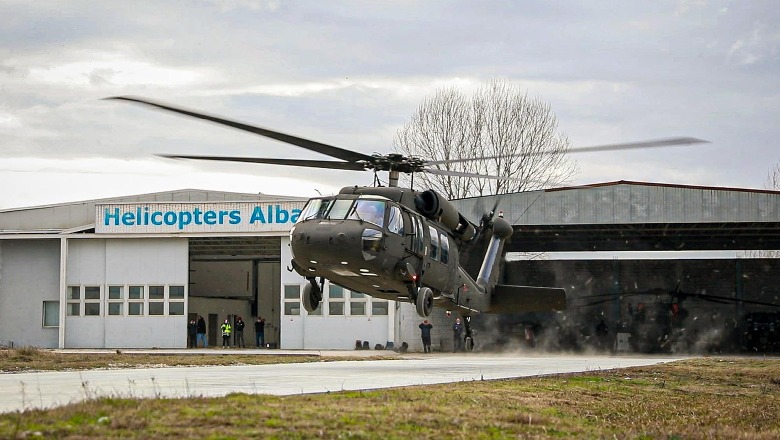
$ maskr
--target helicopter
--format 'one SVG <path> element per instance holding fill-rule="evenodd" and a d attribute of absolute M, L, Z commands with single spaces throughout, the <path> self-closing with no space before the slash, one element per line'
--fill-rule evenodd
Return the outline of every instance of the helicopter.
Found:
<path fill-rule="evenodd" d="M 388 172 L 388 186 L 348 186 L 335 195 L 309 199 L 290 232 L 291 263 L 287 270 L 296 272 L 306 279 L 302 300 L 304 308 L 310 313 L 316 310 L 322 300 L 325 280 L 349 290 L 384 299 L 412 303 L 421 317 L 429 318 L 434 306 L 457 311 L 464 317 L 466 349 L 474 347 L 469 318 L 480 313 L 516 313 L 566 309 L 566 293 L 564 288 L 510 285 L 499 283 L 505 243 L 513 234 L 512 225 L 500 215 L 496 216 L 498 202 L 483 214 L 478 224 L 469 220 L 447 199 L 431 189 L 421 191 L 397 186 L 400 173 L 428 173 L 457 176 L 505 179 L 500 177 L 437 169 L 435 165 L 475 159 L 457 159 L 446 161 L 432 161 L 396 153 L 368 155 L 245 123 L 134 96 L 117 96 L 104 99 L 125 101 L 223 125 L 307 149 L 339 160 L 317 160 L 161 154 L 165 158 L 240 162 L 359 171 Z M 673 138 L 653 141 L 580 148 L 576 151 L 603 151 L 705 142 L 694 138 Z M 464 264 L 478 249 L 484 255 L 480 264 Z"/>

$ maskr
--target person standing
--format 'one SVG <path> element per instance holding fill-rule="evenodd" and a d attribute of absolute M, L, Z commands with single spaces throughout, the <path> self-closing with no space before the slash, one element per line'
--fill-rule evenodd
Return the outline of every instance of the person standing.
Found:
<path fill-rule="evenodd" d="M 230 324 L 228 319 L 225 320 L 221 327 L 222 337 L 222 348 L 229 348 L 230 344 L 230 339 L 232 328 Z"/>
<path fill-rule="evenodd" d="M 202 341 L 203 348 L 207 348 L 208 344 L 207 345 L 206 330 L 206 323 L 204 319 L 201 315 L 198 315 L 197 325 L 196 332 L 197 330 L 196 346 L 197 348 L 198 343 Z"/>
<path fill-rule="evenodd" d="M 433 326 L 428 320 L 424 320 L 419 326 L 421 333 L 421 337 L 424 349 L 424 353 L 431 353 L 431 330 Z"/>
<path fill-rule="evenodd" d="M 188 348 L 197 348 L 197 324 L 194 318 L 189 321 L 187 329 L 188 341 Z"/>
<path fill-rule="evenodd" d="M 256 348 L 260 348 L 265 346 L 264 337 L 265 319 L 260 316 L 258 316 L 254 324 L 255 329 L 256 343 Z"/>
<path fill-rule="evenodd" d="M 456 320 L 453 326 L 453 352 L 458 352 L 463 351 L 463 341 L 464 343 L 463 334 L 463 325 L 460 318 L 456 318 Z"/>
<path fill-rule="evenodd" d="M 241 348 L 245 348 L 244 333 L 245 324 L 241 316 L 238 316 L 234 324 L 235 340 L 235 345 Z"/>

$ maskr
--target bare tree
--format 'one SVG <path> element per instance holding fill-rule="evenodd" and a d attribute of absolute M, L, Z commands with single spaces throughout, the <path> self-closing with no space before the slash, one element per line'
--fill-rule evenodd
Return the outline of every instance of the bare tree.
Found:
<path fill-rule="evenodd" d="M 780 163 L 777 163 L 770 171 L 765 182 L 765 188 L 772 190 L 780 190 Z"/>
<path fill-rule="evenodd" d="M 765 185 L 766 188 L 772 190 L 780 190 L 780 161 L 769 171 Z M 760 258 L 780 258 L 780 250 L 765 250 L 760 252 Z"/>
<path fill-rule="evenodd" d="M 429 174 L 418 174 L 413 178 L 420 179 L 425 187 L 434 189 L 449 198 L 506 193 L 561 185 L 569 180 L 579 169 L 566 155 L 571 145 L 566 136 L 558 132 L 557 120 L 549 105 L 536 98 L 531 98 L 517 87 L 500 80 L 494 80 L 482 87 L 470 98 L 454 88 L 441 89 L 423 101 L 408 123 L 398 131 L 394 143 L 395 150 L 405 154 L 435 161 L 471 158 L 475 160 L 436 165 L 443 170 L 506 177 L 512 180 L 502 180 L 474 177 L 458 177 Z"/>
<path fill-rule="evenodd" d="M 780 161 L 769 171 L 764 186 L 767 190 L 780 190 Z M 738 255 L 743 258 L 780 258 L 780 250 L 749 250 L 739 252 Z"/>

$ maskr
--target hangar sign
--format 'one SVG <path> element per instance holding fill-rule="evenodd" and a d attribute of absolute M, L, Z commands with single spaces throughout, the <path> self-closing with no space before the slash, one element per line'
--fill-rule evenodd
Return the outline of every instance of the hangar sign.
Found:
<path fill-rule="evenodd" d="M 216 233 L 227 232 L 288 232 L 299 217 L 304 202 L 155 202 L 149 203 L 97 204 L 96 208 L 95 229 L 96 233 L 187 233 L 210 232 Z"/>

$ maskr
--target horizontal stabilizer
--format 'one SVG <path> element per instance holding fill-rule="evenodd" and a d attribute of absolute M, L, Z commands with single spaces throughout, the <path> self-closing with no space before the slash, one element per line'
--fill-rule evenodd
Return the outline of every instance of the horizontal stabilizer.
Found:
<path fill-rule="evenodd" d="M 503 285 L 498 284 L 495 289 L 491 299 L 491 306 L 488 313 L 517 313 L 564 310 L 566 307 L 566 294 L 563 288 L 536 287 L 528 286 Z"/>

